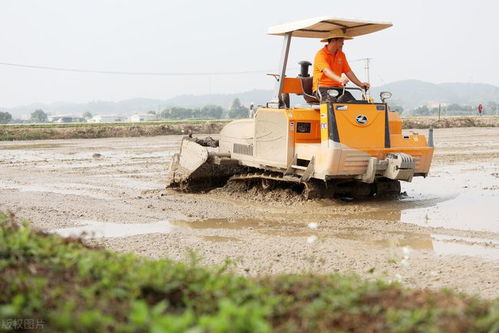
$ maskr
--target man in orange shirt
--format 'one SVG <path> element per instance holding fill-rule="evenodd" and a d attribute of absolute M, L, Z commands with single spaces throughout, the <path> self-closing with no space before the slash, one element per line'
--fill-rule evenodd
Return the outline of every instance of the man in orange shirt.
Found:
<path fill-rule="evenodd" d="M 365 90 L 370 88 L 369 83 L 360 81 L 352 71 L 342 50 L 345 39 L 353 39 L 345 34 L 340 28 L 331 32 L 326 39 L 320 40 L 327 43 L 316 55 L 314 60 L 313 83 L 313 91 L 320 100 L 327 98 L 327 90 L 336 88 L 341 94 L 344 86 L 350 81 Z M 346 101 L 354 99 L 352 95 L 346 90 L 342 99 Z M 347 77 L 342 77 L 343 73 Z"/>

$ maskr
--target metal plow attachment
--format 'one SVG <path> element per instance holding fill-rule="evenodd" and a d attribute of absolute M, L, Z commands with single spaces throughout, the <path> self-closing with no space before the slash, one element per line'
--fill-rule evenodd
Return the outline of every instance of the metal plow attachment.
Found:
<path fill-rule="evenodd" d="M 214 148 L 211 149 L 198 143 L 196 139 L 186 137 L 182 141 L 180 151 L 174 155 L 170 164 L 168 171 L 166 188 L 176 188 L 186 192 L 195 192 L 206 191 L 214 188 L 223 186 L 232 175 L 246 169 L 239 165 L 238 161 L 231 160 L 228 154 L 221 154 Z"/>

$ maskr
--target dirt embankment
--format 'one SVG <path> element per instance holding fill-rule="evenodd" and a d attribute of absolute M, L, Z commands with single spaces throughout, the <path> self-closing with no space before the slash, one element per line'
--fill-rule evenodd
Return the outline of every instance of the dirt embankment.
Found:
<path fill-rule="evenodd" d="M 446 128 L 469 127 L 499 127 L 499 116 L 450 116 L 438 118 L 439 117 L 431 117 L 403 118 L 403 128 L 423 129 L 432 127 L 435 128 Z"/>
<path fill-rule="evenodd" d="M 197 123 L 187 122 L 183 123 L 133 124 L 111 124 L 107 125 L 99 124 L 62 124 L 58 126 L 54 124 L 43 125 L 9 126 L 0 126 L 0 141 L 27 140 L 61 139 L 96 138 L 119 137 L 133 137 L 186 134 L 190 132 L 194 133 L 211 134 L 219 133 L 227 121 L 202 121 Z M 403 118 L 403 128 L 423 129 L 432 127 L 437 128 L 470 127 L 499 127 L 499 116 L 484 116 L 480 117 L 442 117 L 440 120 L 436 117 Z"/>
<path fill-rule="evenodd" d="M 153 124 L 107 125 L 96 125 L 86 124 L 81 126 L 69 127 L 59 127 L 51 125 L 45 127 L 15 126 L 4 126 L 0 127 L 0 141 L 26 140 L 61 139 L 94 138 L 121 137 L 133 137 L 150 136 L 171 135 L 186 134 L 190 132 L 195 133 L 202 133 L 209 134 L 218 133 L 227 122 L 216 122 L 207 121 L 196 123 Z"/>

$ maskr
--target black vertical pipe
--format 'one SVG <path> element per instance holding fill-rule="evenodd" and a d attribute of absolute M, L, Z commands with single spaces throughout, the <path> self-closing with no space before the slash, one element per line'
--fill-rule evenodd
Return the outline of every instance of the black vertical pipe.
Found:
<path fill-rule="evenodd" d="M 340 140 L 338 130 L 335 113 L 334 106 L 333 102 L 329 101 L 327 102 L 328 106 L 328 122 L 329 136 L 334 142 L 338 142 L 339 144 Z"/>
<path fill-rule="evenodd" d="M 385 148 L 389 148 L 391 147 L 390 136 L 389 123 L 388 108 L 386 102 L 385 104 Z"/>

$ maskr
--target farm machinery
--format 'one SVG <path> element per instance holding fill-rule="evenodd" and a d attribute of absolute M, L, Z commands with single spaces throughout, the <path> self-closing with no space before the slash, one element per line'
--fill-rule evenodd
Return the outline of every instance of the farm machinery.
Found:
<path fill-rule="evenodd" d="M 433 154 L 433 134 L 431 128 L 427 136 L 415 133 L 403 134 L 401 118 L 397 112 L 390 111 L 386 100 L 392 96 L 389 92 L 381 92 L 379 101 L 375 102 L 369 92 L 356 88 L 343 87 L 343 91 L 331 90 L 326 98 L 319 100 L 312 92 L 312 78 L 308 73 L 309 61 L 300 61 L 301 71 L 297 77 L 286 77 L 287 62 L 292 38 L 325 38 L 333 29 L 342 29 L 345 34 L 352 37 L 369 34 L 390 27 L 390 23 L 358 21 L 322 17 L 270 27 L 268 34 L 283 37 L 283 46 L 278 73 L 274 74 L 277 80 L 273 98 L 263 106 L 256 107 L 249 118 L 231 121 L 220 131 L 219 141 L 185 137 L 182 141 L 179 153 L 175 154 L 169 167 L 167 186 L 185 191 L 203 191 L 225 185 L 228 181 L 256 183 L 265 189 L 280 185 L 299 187 L 305 197 L 345 195 L 355 197 L 397 195 L 401 192 L 400 181 L 411 182 L 414 177 L 427 177 Z M 290 106 L 290 94 L 303 96 L 305 104 Z M 346 90 L 361 97 L 346 100 L 342 98 Z"/>

